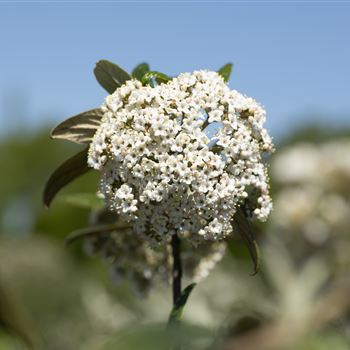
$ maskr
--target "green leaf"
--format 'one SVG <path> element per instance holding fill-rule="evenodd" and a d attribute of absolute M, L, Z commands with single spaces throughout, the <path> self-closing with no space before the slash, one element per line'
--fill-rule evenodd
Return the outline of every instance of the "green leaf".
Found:
<path fill-rule="evenodd" d="M 119 87 L 125 83 L 126 81 L 131 79 L 130 75 L 125 71 L 117 65 L 113 63 L 106 60 L 101 60 L 97 62 L 94 71 L 95 76 L 97 80 L 104 89 L 111 94 Z"/>
<path fill-rule="evenodd" d="M 247 247 L 253 261 L 254 265 L 254 270 L 252 276 L 259 272 L 260 264 L 260 254 L 259 249 L 250 224 L 247 219 L 242 209 L 240 207 L 234 217 L 234 224 L 238 231 L 242 239 Z"/>
<path fill-rule="evenodd" d="M 43 197 L 43 201 L 46 207 L 49 207 L 53 199 L 58 192 L 65 186 L 71 182 L 78 177 L 82 175 L 92 169 L 87 166 L 87 158 L 88 148 L 85 149 L 72 157 L 66 161 L 60 166 L 56 169 L 50 177 L 45 186 Z"/>
<path fill-rule="evenodd" d="M 138 79 L 140 82 L 145 73 L 146 73 L 150 71 L 150 68 L 148 64 L 146 63 L 142 63 L 138 65 L 137 65 L 132 72 L 132 77 Z"/>
<path fill-rule="evenodd" d="M 176 302 L 170 314 L 168 322 L 168 326 L 178 322 L 181 319 L 184 307 L 187 302 L 189 296 L 192 291 L 196 285 L 196 283 L 192 283 L 184 289 L 179 297 Z"/>
<path fill-rule="evenodd" d="M 99 109 L 93 109 L 74 116 L 64 121 L 54 128 L 51 132 L 51 137 L 54 139 L 62 139 L 70 141 L 76 143 L 81 144 L 85 144 L 90 143 L 95 133 L 101 122 L 103 114 L 102 110 L 98 108 Z"/>
<path fill-rule="evenodd" d="M 103 198 L 99 197 L 96 193 L 76 193 L 67 195 L 60 197 L 61 201 L 63 201 L 74 206 L 84 208 L 88 208 L 94 210 L 100 209 L 104 207 L 105 206 L 105 202 Z"/>
<path fill-rule="evenodd" d="M 98 225 L 81 229 L 74 231 L 66 238 L 65 242 L 67 245 L 72 243 L 77 240 L 83 238 L 99 235 L 106 233 L 109 233 L 118 230 L 124 230 L 129 229 L 132 227 L 131 226 L 121 222 L 117 222 L 112 224 Z"/>
<path fill-rule="evenodd" d="M 228 81 L 230 77 L 233 65 L 232 63 L 228 63 L 226 64 L 218 70 L 218 74 L 221 75 L 225 82 L 229 82 Z"/>
<path fill-rule="evenodd" d="M 149 84 L 149 85 L 153 86 L 153 81 L 155 80 L 158 84 L 165 83 L 166 83 L 171 80 L 171 77 L 168 76 L 160 72 L 154 71 L 149 71 L 151 72 L 146 72 L 141 79 L 141 82 L 145 85 Z"/>

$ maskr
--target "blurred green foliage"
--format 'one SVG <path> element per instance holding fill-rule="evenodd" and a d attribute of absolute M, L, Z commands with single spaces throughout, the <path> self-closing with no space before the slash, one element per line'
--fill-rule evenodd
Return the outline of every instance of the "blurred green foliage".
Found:
<path fill-rule="evenodd" d="M 59 200 L 53 203 L 52 210 L 45 209 L 42 203 L 42 193 L 44 185 L 51 172 L 71 154 L 75 153 L 80 148 L 65 142 L 51 142 L 48 130 L 43 130 L 37 134 L 22 134 L 14 135 L 1 141 L 0 148 L 2 163 L 6 165 L 1 173 L 0 190 L 1 194 L 0 201 L 0 231 L 12 231 L 12 235 L 35 233 L 48 234 L 61 240 L 68 233 L 73 230 L 86 225 L 88 210 L 69 205 Z M 78 179 L 68 187 L 62 191 L 62 194 L 81 192 L 92 192 L 97 189 L 98 178 L 96 173 L 92 172 Z"/>

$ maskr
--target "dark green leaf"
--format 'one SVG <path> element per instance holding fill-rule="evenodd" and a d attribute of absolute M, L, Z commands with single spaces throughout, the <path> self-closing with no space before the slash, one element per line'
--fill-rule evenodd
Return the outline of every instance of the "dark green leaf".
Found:
<path fill-rule="evenodd" d="M 234 217 L 234 224 L 238 231 L 241 237 L 248 249 L 254 264 L 254 270 L 252 275 L 254 275 L 259 271 L 260 265 L 260 256 L 259 249 L 250 224 L 247 219 L 243 211 L 240 207 Z"/>
<path fill-rule="evenodd" d="M 218 70 L 218 74 L 222 76 L 225 82 L 228 82 L 229 79 L 231 74 L 232 68 L 233 67 L 232 63 L 228 63 L 226 64 Z"/>
<path fill-rule="evenodd" d="M 94 71 L 95 76 L 97 80 L 104 89 L 111 94 L 119 87 L 125 83 L 126 81 L 131 79 L 130 75 L 125 71 L 117 65 L 113 63 L 106 60 L 101 60 L 97 62 Z"/>
<path fill-rule="evenodd" d="M 150 68 L 148 64 L 146 63 L 142 63 L 138 65 L 137 65 L 132 72 L 132 77 L 137 79 L 141 81 L 141 80 L 145 73 L 149 72 L 150 70 Z"/>
<path fill-rule="evenodd" d="M 189 296 L 192 291 L 196 285 L 196 283 L 192 283 L 183 290 L 180 296 L 177 300 L 171 312 L 169 317 L 168 324 L 169 325 L 176 323 L 180 320 L 183 312 L 184 307 L 187 302 Z"/>
<path fill-rule="evenodd" d="M 149 85 L 153 86 L 153 81 L 155 81 L 159 84 L 164 83 L 166 83 L 172 79 L 168 76 L 160 72 L 154 71 L 149 71 L 151 72 L 146 72 L 141 79 L 141 80 L 144 86 L 145 85 L 149 84 Z"/>
<path fill-rule="evenodd" d="M 87 154 L 88 150 L 86 147 L 85 149 L 72 157 L 66 161 L 60 166 L 56 169 L 50 177 L 45 186 L 43 197 L 44 204 L 48 207 L 57 193 L 66 185 L 71 182 L 78 177 L 84 174 L 90 170 L 87 164 Z"/>
<path fill-rule="evenodd" d="M 51 132 L 51 137 L 54 139 L 63 139 L 80 144 L 90 143 L 96 131 L 100 124 L 103 113 L 101 109 L 93 109 L 77 115 L 70 118 L 64 121 L 54 128 Z"/>
<path fill-rule="evenodd" d="M 112 224 L 99 225 L 85 228 L 74 231 L 65 239 L 66 244 L 69 244 L 79 239 L 107 233 L 118 230 L 124 230 L 129 229 L 132 227 L 131 226 L 121 222 L 117 222 Z"/>
<path fill-rule="evenodd" d="M 76 193 L 67 195 L 59 197 L 61 200 L 67 203 L 78 207 L 87 208 L 94 210 L 103 208 L 105 204 L 105 203 L 104 199 L 100 197 L 95 193 Z"/>

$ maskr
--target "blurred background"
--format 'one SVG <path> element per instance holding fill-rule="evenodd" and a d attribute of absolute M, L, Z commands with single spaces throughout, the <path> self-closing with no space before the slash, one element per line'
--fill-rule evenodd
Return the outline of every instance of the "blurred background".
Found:
<path fill-rule="evenodd" d="M 230 61 L 235 63 L 229 86 L 255 98 L 266 107 L 268 118 L 266 126 L 275 139 L 277 151 L 272 158 L 271 179 L 275 210 L 268 223 L 255 228 L 262 251 L 262 270 L 257 276 L 251 277 L 252 266 L 245 248 L 240 241 L 229 242 L 225 257 L 205 280 L 196 287 L 185 310 L 184 336 L 192 338 L 191 349 L 350 349 L 349 271 L 350 223 L 350 111 L 349 85 L 350 69 L 349 24 L 350 4 L 338 2 L 249 2 L 245 3 L 203 2 L 63 2 L 0 1 L 0 349 L 121 349 L 164 348 L 163 327 L 171 308 L 170 288 L 164 283 L 157 283 L 147 297 L 137 298 L 128 282 L 116 285 L 110 275 L 107 264 L 98 257 L 87 256 L 81 243 L 66 247 L 63 239 L 71 232 L 87 225 L 91 212 L 89 205 L 68 200 L 73 193 L 95 193 L 98 177 L 93 173 L 84 176 L 63 190 L 49 210 L 44 208 L 41 201 L 43 186 L 51 171 L 80 148 L 70 144 L 49 139 L 50 128 L 63 119 L 100 105 L 106 95 L 95 80 L 92 71 L 98 59 L 109 59 L 129 71 L 139 62 L 148 61 L 153 69 L 171 75 L 203 68 L 215 70 Z"/>

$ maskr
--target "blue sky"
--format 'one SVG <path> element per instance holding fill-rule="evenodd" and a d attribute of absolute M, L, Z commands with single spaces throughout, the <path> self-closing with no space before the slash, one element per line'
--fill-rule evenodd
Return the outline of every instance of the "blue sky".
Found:
<path fill-rule="evenodd" d="M 277 137 L 299 124 L 320 121 L 324 123 L 350 126 L 350 93 L 349 89 L 350 67 L 350 3 L 330 2 L 287 3 L 265 2 L 242 3 L 206 2 L 171 3 L 143 2 L 116 3 L 106 2 L 83 3 L 51 2 L 42 3 L 26 2 L 17 3 L 13 2 L 0 2 L 0 129 L 2 134 L 12 127 L 24 129 L 45 124 L 50 126 L 64 118 L 99 105 L 103 100 L 105 94 L 95 81 L 92 72 L 95 62 L 102 58 L 111 60 L 130 71 L 140 61 L 148 61 L 153 69 L 172 75 L 201 68 L 216 69 L 231 60 L 235 65 L 230 83 L 231 87 L 254 97 L 266 107 L 268 114 L 267 128 Z"/>

